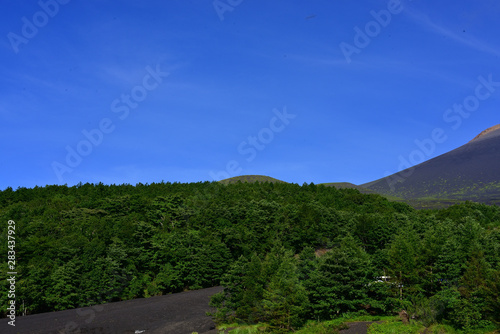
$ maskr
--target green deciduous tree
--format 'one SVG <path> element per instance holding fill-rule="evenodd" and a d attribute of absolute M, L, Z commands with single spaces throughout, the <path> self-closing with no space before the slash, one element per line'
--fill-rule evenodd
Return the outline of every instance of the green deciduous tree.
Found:
<path fill-rule="evenodd" d="M 80 296 L 80 290 L 79 286 L 80 278 L 79 266 L 75 260 L 72 260 L 60 266 L 52 273 L 51 278 L 52 284 L 48 287 L 45 298 L 48 305 L 55 310 L 64 310 L 70 308 L 74 308 L 80 305 L 81 301 Z"/>

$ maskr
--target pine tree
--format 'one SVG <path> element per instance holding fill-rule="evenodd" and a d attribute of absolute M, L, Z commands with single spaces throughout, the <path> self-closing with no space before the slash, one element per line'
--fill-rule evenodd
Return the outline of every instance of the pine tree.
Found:
<path fill-rule="evenodd" d="M 263 298 L 262 302 L 264 310 L 264 319 L 268 321 L 276 332 L 287 331 L 298 328 L 303 323 L 304 315 L 307 310 L 308 299 L 305 289 L 299 280 L 299 273 L 297 268 L 296 261 L 292 253 L 288 251 L 277 256 L 273 254 L 280 263 L 277 269 L 271 277 L 267 286 L 263 293 Z"/>
<path fill-rule="evenodd" d="M 419 290 L 418 282 L 419 282 L 419 247 L 419 241 L 416 233 L 414 229 L 410 228 L 401 230 L 399 234 L 395 237 L 390 246 L 388 254 L 389 260 L 389 274 L 397 295 L 401 299 L 403 299 L 405 290 L 406 292 L 413 293 Z"/>
<path fill-rule="evenodd" d="M 372 280 L 370 277 L 371 267 L 368 256 L 356 243 L 352 237 L 349 235 L 341 241 L 340 246 L 329 251 L 320 259 L 320 263 L 317 269 L 312 273 L 310 278 L 306 283 L 306 287 L 309 292 L 309 298 L 314 319 L 330 319 L 346 312 L 359 310 L 370 304 L 370 301 L 367 294 L 368 290 L 368 285 Z"/>

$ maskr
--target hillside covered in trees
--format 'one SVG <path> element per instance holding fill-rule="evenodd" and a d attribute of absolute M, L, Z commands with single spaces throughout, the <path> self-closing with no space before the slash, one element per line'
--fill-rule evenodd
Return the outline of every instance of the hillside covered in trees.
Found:
<path fill-rule="evenodd" d="M 362 194 L 356 189 L 339 189 L 311 184 L 263 183 L 204 183 L 166 183 L 127 185 L 80 184 L 72 187 L 62 186 L 10 189 L 0 191 L 1 253 L 7 254 L 7 220 L 16 221 L 17 301 L 19 314 L 31 314 L 222 285 L 227 289 L 213 298 L 212 303 L 219 310 L 213 315 L 218 322 L 268 323 L 273 333 L 300 328 L 310 319 L 327 320 L 350 313 L 389 314 L 405 309 L 423 324 L 444 323 L 463 329 L 496 326 L 500 312 L 500 207 L 467 202 L 440 210 L 416 210 L 403 203 L 390 202 L 382 196 Z M 0 303 L 5 316 L 7 301 L 7 261 L 2 261 Z"/>

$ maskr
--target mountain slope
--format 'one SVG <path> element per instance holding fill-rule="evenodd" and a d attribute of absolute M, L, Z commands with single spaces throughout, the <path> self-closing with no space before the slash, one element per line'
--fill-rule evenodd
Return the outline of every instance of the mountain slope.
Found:
<path fill-rule="evenodd" d="M 500 124 L 484 131 L 466 144 L 456 149 L 415 166 L 381 179 L 360 185 L 383 195 L 389 195 L 404 198 L 405 200 L 430 199 L 469 200 L 491 204 L 500 204 Z"/>

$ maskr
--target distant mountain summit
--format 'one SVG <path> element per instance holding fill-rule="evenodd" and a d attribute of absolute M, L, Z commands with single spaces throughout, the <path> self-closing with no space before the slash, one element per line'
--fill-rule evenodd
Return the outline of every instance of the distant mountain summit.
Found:
<path fill-rule="evenodd" d="M 498 124 L 483 131 L 469 142 L 470 143 L 475 141 L 479 139 L 483 139 L 492 137 L 493 136 L 499 136 L 500 134 L 500 128 L 500 124 Z"/>
<path fill-rule="evenodd" d="M 220 180 L 219 182 L 223 184 L 232 184 L 240 182 L 245 183 L 245 182 L 252 183 L 258 182 L 261 183 L 265 182 L 276 183 L 287 183 L 287 182 L 273 178 L 268 176 L 260 175 L 241 175 L 243 176 L 238 176 L 226 179 Z"/>
<path fill-rule="evenodd" d="M 454 150 L 407 169 L 386 177 L 361 185 L 380 194 L 398 197 L 408 200 L 425 200 L 430 201 L 443 200 L 458 201 L 467 200 L 500 205 L 500 124 L 483 131 L 468 143 Z"/>

